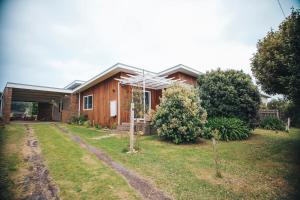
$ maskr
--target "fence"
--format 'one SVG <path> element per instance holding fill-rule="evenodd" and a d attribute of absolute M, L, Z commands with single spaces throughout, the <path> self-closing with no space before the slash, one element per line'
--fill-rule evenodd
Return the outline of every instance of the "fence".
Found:
<path fill-rule="evenodd" d="M 260 121 L 261 121 L 266 118 L 269 117 L 278 117 L 276 118 L 281 119 L 283 117 L 278 110 L 268 110 L 262 109 L 260 110 L 259 111 L 259 117 Z"/>

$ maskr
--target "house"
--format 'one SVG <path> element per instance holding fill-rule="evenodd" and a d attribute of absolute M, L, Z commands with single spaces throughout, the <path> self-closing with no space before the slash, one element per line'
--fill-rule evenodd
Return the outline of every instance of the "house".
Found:
<path fill-rule="evenodd" d="M 162 94 L 162 90 L 172 83 L 177 82 L 193 86 L 197 85 L 197 78 L 200 72 L 194 69 L 181 64 L 157 73 L 149 71 L 140 68 L 118 63 L 87 81 L 74 81 L 63 88 L 56 88 L 7 82 L 1 97 L 1 110 L 4 122 L 9 123 L 10 119 L 11 105 L 12 101 L 34 102 L 38 102 L 38 120 L 49 120 L 66 122 L 70 120 L 72 116 L 86 115 L 91 122 L 103 126 L 111 127 L 115 125 L 119 125 L 129 122 L 129 106 L 132 95 L 132 89 L 137 86 L 142 87 L 144 92 L 144 109 L 148 112 L 156 107 L 159 103 L 160 98 Z"/>
<path fill-rule="evenodd" d="M 272 97 L 266 94 L 261 92 L 260 94 L 261 98 L 261 101 L 262 105 L 267 106 L 268 102 L 268 99 Z"/>

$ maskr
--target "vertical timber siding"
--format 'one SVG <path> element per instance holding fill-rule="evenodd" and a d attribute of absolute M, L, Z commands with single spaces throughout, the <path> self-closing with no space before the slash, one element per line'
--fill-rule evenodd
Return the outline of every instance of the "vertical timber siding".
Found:
<path fill-rule="evenodd" d="M 89 120 L 93 123 L 96 124 L 100 124 L 101 126 L 105 126 L 112 127 L 113 124 L 117 124 L 117 117 L 110 117 L 110 101 L 114 101 L 112 100 L 118 101 L 118 83 L 114 78 L 120 77 L 120 73 L 116 75 L 111 77 L 82 92 L 81 93 L 80 106 L 80 110 L 81 114 L 86 115 L 87 115 Z M 83 97 L 89 95 L 93 95 L 93 109 L 91 110 L 84 110 L 83 107 Z"/>
<path fill-rule="evenodd" d="M 129 108 L 132 95 L 132 87 L 127 85 L 120 85 L 120 104 L 118 101 L 118 81 L 115 80 L 115 78 L 119 78 L 121 75 L 126 77 L 126 73 L 121 72 L 105 80 L 86 90 L 81 92 L 80 107 L 80 113 L 84 115 L 88 116 L 88 118 L 92 123 L 99 124 L 102 126 L 112 127 L 113 123 L 117 125 L 118 121 L 118 117 L 110 117 L 110 101 L 115 100 L 120 108 L 120 122 L 129 122 L 130 117 Z M 147 91 L 151 91 L 151 109 L 155 109 L 159 103 L 159 99 L 161 95 L 161 90 L 154 90 L 146 89 Z M 83 110 L 83 97 L 88 95 L 93 95 L 93 110 Z"/>
<path fill-rule="evenodd" d="M 177 72 L 172 74 L 171 74 L 167 77 L 170 78 L 175 77 L 177 79 L 185 80 L 185 83 L 196 86 L 197 84 L 197 78 L 183 73 L 181 72 Z"/>

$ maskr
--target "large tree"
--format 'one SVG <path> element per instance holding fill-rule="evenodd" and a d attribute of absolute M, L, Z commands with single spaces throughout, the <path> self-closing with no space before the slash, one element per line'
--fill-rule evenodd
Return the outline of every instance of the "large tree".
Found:
<path fill-rule="evenodd" d="M 253 73 L 264 91 L 265 91 L 269 94 L 281 94 L 294 101 L 298 105 L 300 105 L 300 15 L 299 10 L 292 10 L 292 12 L 280 25 L 278 31 L 269 31 L 266 37 L 259 41 L 257 45 L 257 53 L 254 54 L 251 65 Z"/>
<path fill-rule="evenodd" d="M 200 97 L 202 101 L 202 105 L 207 111 L 209 117 L 236 117 L 246 122 L 253 127 L 256 121 L 259 107 L 260 103 L 260 95 L 257 86 L 255 86 L 251 79 L 250 75 L 248 75 L 241 71 L 231 70 L 221 71 L 223 70 L 217 69 L 206 73 L 199 76 L 198 81 L 200 92 Z"/>

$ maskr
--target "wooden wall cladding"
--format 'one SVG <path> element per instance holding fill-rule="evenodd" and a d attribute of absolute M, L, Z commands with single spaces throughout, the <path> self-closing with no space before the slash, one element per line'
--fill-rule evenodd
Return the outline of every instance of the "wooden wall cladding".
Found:
<path fill-rule="evenodd" d="M 183 73 L 181 72 L 176 72 L 176 73 L 169 75 L 168 78 L 176 77 L 174 78 L 178 79 L 185 80 L 185 83 L 196 86 L 197 84 L 197 78 Z"/>
<path fill-rule="evenodd" d="M 132 87 L 127 85 L 120 85 L 120 104 L 118 101 L 118 81 L 115 80 L 115 78 L 119 78 L 121 75 L 126 77 L 126 73 L 121 72 L 113 76 L 82 92 L 81 91 L 80 108 L 81 114 L 86 115 L 91 122 L 95 124 L 100 124 L 101 126 L 105 126 L 112 127 L 112 125 L 118 123 L 118 116 L 114 117 L 110 117 L 110 101 L 116 100 L 119 107 L 120 105 L 120 119 L 121 123 L 124 122 L 129 122 L 130 118 L 130 105 L 132 94 Z M 155 109 L 159 103 L 159 99 L 163 91 L 159 90 L 146 89 L 147 91 L 151 91 L 151 109 Z M 88 95 L 93 95 L 93 110 L 83 110 L 83 97 Z"/>
<path fill-rule="evenodd" d="M 101 126 L 105 126 L 112 127 L 113 124 L 117 124 L 117 117 L 110 117 L 110 101 L 114 101 L 113 100 L 117 101 L 118 99 L 118 83 L 114 78 L 120 77 L 120 74 L 118 74 L 105 80 L 88 89 L 83 92 L 81 92 L 80 107 L 81 114 L 86 115 L 87 115 L 89 120 L 93 123 L 94 121 L 94 124 L 100 124 Z M 84 110 L 83 107 L 83 97 L 89 95 L 93 95 L 93 109 L 91 110 Z"/>

